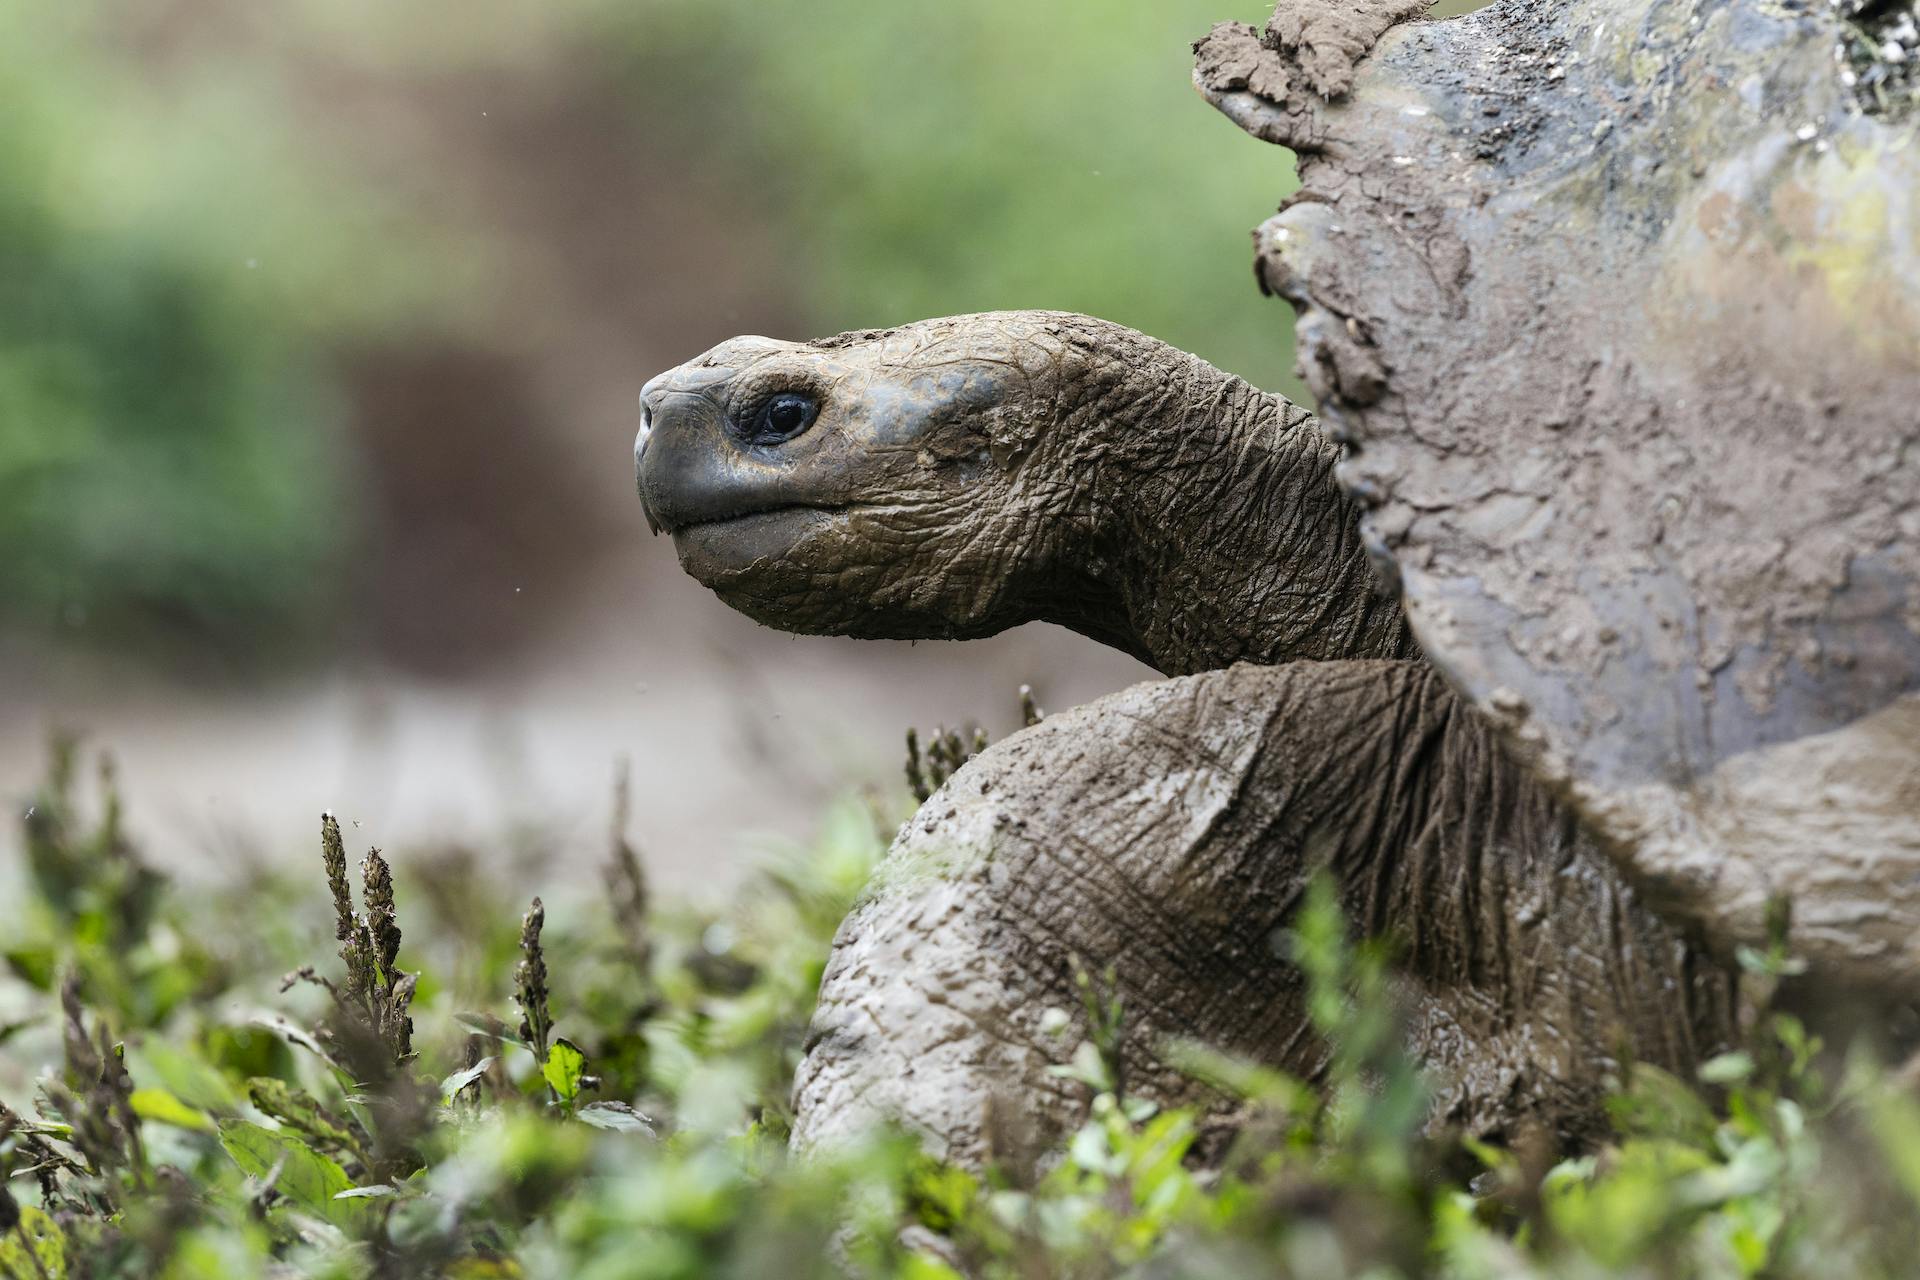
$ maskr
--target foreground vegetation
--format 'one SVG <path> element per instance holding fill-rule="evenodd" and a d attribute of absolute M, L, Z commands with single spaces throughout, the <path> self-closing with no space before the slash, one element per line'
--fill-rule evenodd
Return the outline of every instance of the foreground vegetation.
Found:
<path fill-rule="evenodd" d="M 1695 1083 L 1632 1067 L 1619 1083 L 1614 1143 L 1575 1160 L 1422 1134 L 1422 1081 L 1395 1049 L 1393 1009 L 1379 954 L 1349 946 L 1326 894 L 1307 904 L 1287 941 L 1312 980 L 1314 1022 L 1336 1048 L 1328 1078 L 1314 1087 L 1186 1046 L 1168 1050 L 1240 1103 L 1238 1133 L 1209 1168 L 1194 1159 L 1201 1118 L 1115 1093 L 1104 1050 L 1126 1011 L 1088 974 L 1085 1009 L 1060 1012 L 1063 1070 L 1087 1086 L 1087 1120 L 1062 1151 L 1011 1157 L 984 1180 L 937 1162 L 900 1134 L 802 1163 L 786 1155 L 786 1092 L 833 928 L 860 890 L 898 813 L 851 802 L 832 815 L 808 855 L 767 868 L 720 911 L 658 908 L 617 819 L 602 878 L 520 912 L 493 894 L 469 854 L 425 853 L 394 867 L 372 850 L 350 867 L 353 831 L 327 819 L 309 877 L 253 873 L 215 889 L 175 886 L 142 862 L 104 772 L 98 805 L 82 806 L 76 753 L 61 749 L 49 781 L 24 809 L 27 869 L 0 918 L 0 1173 L 0 1277 L 164 1277 L 1245 1276 L 1889 1276 L 1910 1274 L 1920 1243 L 1920 1098 L 1861 1054 L 1826 1051 L 1792 1018 L 1755 1002 L 1751 1047 L 1712 1062 Z M 1745 958 L 1762 993 L 1793 965 L 1779 948 Z"/>

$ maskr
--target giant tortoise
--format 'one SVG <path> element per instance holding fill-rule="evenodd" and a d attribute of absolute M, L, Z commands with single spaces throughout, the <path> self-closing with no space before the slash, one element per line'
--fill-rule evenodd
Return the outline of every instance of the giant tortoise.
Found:
<path fill-rule="evenodd" d="M 1515 764 L 1421 657 L 1397 605 L 1374 589 L 1352 506 L 1333 480 L 1339 450 L 1300 408 L 1143 335 L 1080 315 L 1000 312 L 801 343 L 738 338 L 647 384 L 638 467 L 648 519 L 673 536 L 686 569 L 748 615 L 785 629 L 885 637 L 975 637 L 1031 620 L 1055 621 L 1133 653 L 1177 679 L 1143 685 L 1049 718 L 976 757 L 921 808 L 837 941 L 795 1101 L 804 1142 L 885 1116 L 911 1122 L 959 1159 L 984 1158 L 987 1103 L 1002 1094 L 1056 1127 L 1072 1118 L 1076 1088 L 1048 1072 L 1067 1048 L 1042 1030 L 1047 1010 L 1072 1003 L 1071 964 L 1111 966 L 1128 1008 L 1132 1087 L 1163 1099 L 1191 1096 L 1188 1081 L 1161 1062 L 1165 1037 L 1191 1037 L 1313 1077 L 1325 1063 L 1279 937 L 1314 872 L 1333 874 L 1349 912 L 1369 934 L 1394 934 L 1412 1013 L 1408 1042 L 1440 1081 L 1436 1118 L 1494 1137 L 1533 1127 L 1571 1141 L 1593 1131 L 1609 1070 L 1620 1053 L 1684 1071 L 1731 1035 L 1733 978 L 1649 911 L 1549 792 Z"/>
<path fill-rule="evenodd" d="M 1592 1131 L 1605 1074 L 1621 1052 L 1683 1070 L 1732 1034 L 1732 953 L 1784 917 L 1811 984 L 1900 1000 L 1920 986 L 1920 321 L 1919 152 L 1905 123 L 1852 110 L 1828 17 L 1794 7 L 1615 0 L 1551 7 L 1510 3 L 1445 23 L 1405 22 L 1418 5 L 1285 3 L 1264 30 L 1229 23 L 1198 45 L 1201 91 L 1246 129 L 1301 153 L 1304 195 L 1256 234 L 1260 282 L 1298 307 L 1303 367 L 1330 423 L 1120 326 L 1056 312 L 957 317 L 803 343 L 737 338 L 648 383 L 636 452 L 641 499 L 695 578 L 769 626 L 861 636 L 966 638 L 1045 618 L 1136 654 L 1170 676 L 1043 722 L 973 760 L 919 811 L 838 940 L 796 1095 L 803 1142 L 892 1114 L 966 1159 L 983 1158 L 985 1101 L 1004 1092 L 1060 1124 L 1073 1110 L 1041 1014 L 1066 999 L 1069 958 L 1112 964 L 1132 1008 L 1134 1077 L 1167 1097 L 1189 1089 L 1154 1053 L 1167 1034 L 1193 1036 L 1312 1075 L 1321 1061 L 1275 938 L 1311 872 L 1327 868 L 1363 929 L 1397 936 L 1414 1049 L 1440 1081 L 1435 1117 L 1492 1134 L 1538 1125 L 1568 1140 Z M 1863 319 L 1833 308 L 1863 254 L 1893 276 Z M 1776 117 L 1807 102 L 1832 105 L 1811 134 Z M 1816 352 L 1767 352 L 1797 319 Z"/>

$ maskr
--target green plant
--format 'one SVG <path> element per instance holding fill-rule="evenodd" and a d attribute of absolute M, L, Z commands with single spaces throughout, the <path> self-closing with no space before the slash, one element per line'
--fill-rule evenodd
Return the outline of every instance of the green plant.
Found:
<path fill-rule="evenodd" d="M 786 1093 L 833 930 L 881 854 L 885 825 L 859 804 L 835 810 L 810 856 L 769 866 L 720 911 L 677 910 L 567 887 L 516 919 L 507 889 L 477 884 L 470 866 L 364 855 L 355 908 L 344 832 L 322 819 L 323 896 L 278 881 L 183 889 L 142 868 L 106 774 L 100 816 L 89 822 L 76 796 L 77 753 L 66 745 L 33 808 L 34 873 L 9 906 L 9 937 L 29 939 L 1 996 L 15 1008 L 0 1083 L 0 1277 L 650 1277 L 769 1276 L 1032 1277 L 1285 1275 L 1307 1277 L 1892 1277 L 1905 1274 L 1920 1233 L 1920 1098 L 1861 1050 L 1836 1058 L 1787 1011 L 1757 1006 L 1750 1043 L 1685 1081 L 1635 1065 L 1620 1080 L 1613 1142 L 1568 1161 L 1426 1131 L 1425 1086 L 1400 1045 L 1388 956 L 1349 939 L 1331 886 L 1313 884 L 1283 941 L 1306 979 L 1310 1019 L 1329 1050 L 1323 1075 L 1310 1083 L 1188 1043 L 1164 1052 L 1231 1103 L 1231 1122 L 1131 1095 L 1117 1062 L 1127 1011 L 1108 976 L 1079 971 L 1086 1037 L 1066 1073 L 1088 1087 L 1087 1120 L 1058 1151 L 1024 1148 L 1015 1115 L 995 1118 L 997 1160 L 983 1177 L 932 1160 L 899 1134 L 799 1163 L 786 1155 Z M 1747 957 L 1756 979 L 1793 971 L 1785 913 L 1774 945 Z M 617 818 L 607 874 L 632 889 L 639 865 Z M 459 930 L 423 931 L 414 902 L 458 901 Z M 216 924 L 241 918 L 294 922 L 240 932 Z M 42 1069 L 28 1101 L 16 1064 Z M 218 953 L 180 947 L 186 936 L 214 939 Z"/>

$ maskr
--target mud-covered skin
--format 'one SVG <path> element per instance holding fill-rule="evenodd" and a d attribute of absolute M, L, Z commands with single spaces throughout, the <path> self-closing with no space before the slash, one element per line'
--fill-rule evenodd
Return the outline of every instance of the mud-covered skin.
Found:
<path fill-rule="evenodd" d="M 1328 868 L 1358 929 L 1396 938 L 1412 1048 L 1436 1082 L 1433 1123 L 1511 1139 L 1532 1128 L 1570 1146 L 1604 1131 L 1603 1095 L 1618 1052 L 1685 1074 L 1732 1037 L 1733 981 L 1644 908 L 1546 789 L 1509 761 L 1490 731 L 1424 662 L 1327 662 L 1233 669 L 1135 687 L 1049 719 L 996 745 L 961 769 L 901 833 L 868 894 L 838 934 L 795 1093 L 799 1145 L 835 1141 L 882 1117 L 904 1119 L 952 1157 L 975 1164 L 990 1156 L 986 1120 L 990 1097 L 1054 1137 L 1084 1115 L 1085 1089 L 1048 1073 L 1080 1038 L 1041 1030 L 1048 1008 L 1077 1009 L 1069 957 L 1113 970 L 1127 1009 L 1128 1089 L 1167 1101 L 1207 1101 L 1161 1055 L 1165 1036 L 1192 1038 L 1315 1078 L 1325 1059 L 1302 1006 L 1302 983 L 1278 941 L 1311 874 Z"/>
<path fill-rule="evenodd" d="M 648 383 L 642 397 L 646 421 L 636 448 L 639 491 L 654 524 L 672 534 L 684 567 L 736 609 L 783 630 L 891 638 L 977 638 L 1033 619 L 1057 622 L 1132 653 L 1170 675 L 1246 660 L 1413 656 L 1417 651 L 1396 605 L 1377 591 L 1356 527 L 1357 511 L 1333 479 L 1339 453 L 1304 411 L 1171 347 L 1116 325 L 1067 313 L 1012 312 L 953 317 L 805 343 L 737 338 Z M 771 397 L 798 394 L 818 404 L 818 415 L 802 433 L 772 445 L 750 442 L 747 429 Z"/>
<path fill-rule="evenodd" d="M 980 635 L 1036 616 L 1067 623 L 1173 671 L 1217 673 L 1132 690 L 1051 720 L 985 754 L 925 805 L 841 934 L 796 1094 L 801 1142 L 824 1141 L 880 1115 L 905 1118 L 959 1159 L 984 1157 L 983 1108 L 997 1094 L 1011 1112 L 1067 1124 L 1085 1100 L 1045 1069 L 1072 1047 L 1039 1032 L 1046 1008 L 1072 1005 L 1067 956 L 1116 967 L 1130 1011 L 1132 1087 L 1174 1101 L 1193 1087 L 1156 1054 L 1164 1035 L 1195 1037 L 1313 1076 L 1321 1066 L 1292 970 L 1272 945 L 1308 874 L 1332 866 L 1362 927 L 1402 935 L 1412 1048 L 1442 1081 L 1435 1119 L 1491 1135 L 1537 1125 L 1569 1143 L 1598 1129 L 1610 1055 L 1619 1048 L 1682 1071 L 1724 1039 L 1730 983 L 1640 907 L 1542 788 L 1509 763 L 1424 662 L 1304 662 L 1216 671 L 1237 661 L 1411 656 L 1404 623 L 1374 589 L 1350 504 L 1334 497 L 1336 449 L 1303 413 L 1162 344 L 1082 316 L 1026 314 L 963 317 L 802 345 L 741 338 L 648 384 L 638 466 L 642 498 L 693 574 L 753 617 L 785 629 L 919 637 Z M 811 427 L 769 448 L 747 429 L 769 398 L 799 393 L 819 403 Z"/>
<path fill-rule="evenodd" d="M 1267 30 L 1225 23 L 1196 48 L 1199 89 L 1240 126 L 1299 153 L 1301 192 L 1255 234 L 1259 279 L 1297 307 L 1302 368 L 1331 430 L 1356 446 L 1341 475 L 1369 510 L 1369 535 L 1397 561 L 1409 615 L 1426 654 L 1578 810 L 1649 897 L 1730 946 L 1762 941 L 1770 898 L 1791 899 L 1794 947 L 1828 980 L 1911 993 L 1920 989 L 1920 143 L 1920 120 L 1860 117 L 1833 55 L 1838 19 L 1829 7 L 1742 0 L 1508 1 L 1448 22 L 1413 21 L 1395 0 L 1285 0 Z M 1308 38 L 1337 18 L 1345 42 Z"/>

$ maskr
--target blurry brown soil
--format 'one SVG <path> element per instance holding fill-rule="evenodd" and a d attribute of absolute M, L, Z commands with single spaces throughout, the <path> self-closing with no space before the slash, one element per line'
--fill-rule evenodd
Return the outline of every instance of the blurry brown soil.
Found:
<path fill-rule="evenodd" d="M 638 386 L 653 372 L 734 333 L 742 324 L 792 332 L 784 300 L 767 296 L 767 227 L 727 216 L 737 205 L 643 123 L 657 118 L 628 86 L 597 81 L 593 57 L 572 56 L 508 73 L 458 73 L 396 82 L 357 78 L 351 93 L 339 94 L 338 68 L 314 68 L 315 92 L 349 109 L 330 113 L 330 127 L 377 139 L 362 160 L 388 191 L 405 191 L 410 205 L 477 231 L 500 249 L 508 307 L 479 321 L 483 336 L 471 345 L 396 346 L 352 354 L 349 365 L 373 536 L 354 607 L 358 642 L 394 665 L 441 677 L 511 659 L 549 627 L 566 624 L 608 553 L 637 546 L 644 533 L 633 499 L 629 460 Z M 670 556 L 645 560 L 649 575 L 674 572 Z M 412 120 L 413 129 L 381 132 L 382 121 Z"/>
<path fill-rule="evenodd" d="M 644 532 L 633 500 L 630 457 L 638 387 L 653 373 L 742 330 L 801 336 L 794 310 L 780 292 L 766 213 L 720 179 L 676 77 L 641 74 L 615 50 L 592 47 L 583 18 L 531 22 L 525 44 L 394 55 L 379 35 L 304 37 L 302 22 L 233 0 L 179 0 L 134 14 L 115 29 L 134 63 L 159 86 L 214 74 L 260 76 L 289 94 L 303 138 L 293 164 L 374 190 L 409 224 L 399 232 L 474 244 L 485 307 L 435 327 L 396 331 L 379 346 L 332 353 L 348 393 L 359 514 L 366 527 L 349 586 L 347 639 L 358 652 L 418 675 L 452 678 L 516 658 L 551 628 L 567 626 L 608 553 L 633 549 Z M 649 577 L 673 572 L 670 556 L 644 559 Z"/>

